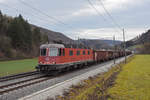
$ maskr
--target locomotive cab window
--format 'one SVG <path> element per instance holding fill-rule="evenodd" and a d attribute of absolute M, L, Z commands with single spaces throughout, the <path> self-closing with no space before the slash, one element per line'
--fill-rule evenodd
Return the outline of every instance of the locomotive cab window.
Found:
<path fill-rule="evenodd" d="M 77 51 L 77 55 L 80 55 L 80 51 Z"/>
<path fill-rule="evenodd" d="M 71 56 L 73 56 L 73 51 L 71 49 L 69 52 L 70 57 Z"/>
<path fill-rule="evenodd" d="M 58 56 L 59 54 L 58 50 L 59 52 L 58 48 L 50 48 L 49 52 L 49 56 Z"/>
<path fill-rule="evenodd" d="M 57 55 L 62 56 L 62 52 L 60 47 L 59 50 L 58 48 L 59 54 Z"/>
<path fill-rule="evenodd" d="M 58 50 L 59 54 L 57 55 L 61 56 L 65 56 L 65 49 L 59 48 Z"/>
<path fill-rule="evenodd" d="M 85 55 L 85 51 L 83 51 L 83 55 Z"/>
<path fill-rule="evenodd" d="M 46 49 L 41 49 L 40 52 L 41 57 L 42 56 L 46 56 Z"/>
<path fill-rule="evenodd" d="M 90 55 L 90 51 L 88 51 L 88 55 Z"/>
<path fill-rule="evenodd" d="M 65 56 L 65 49 L 63 49 L 63 56 Z"/>

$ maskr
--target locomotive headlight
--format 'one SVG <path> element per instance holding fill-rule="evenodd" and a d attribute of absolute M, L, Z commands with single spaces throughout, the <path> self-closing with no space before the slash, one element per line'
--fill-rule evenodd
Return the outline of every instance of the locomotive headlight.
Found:
<path fill-rule="evenodd" d="M 52 64 L 56 64 L 56 62 L 52 62 Z"/>

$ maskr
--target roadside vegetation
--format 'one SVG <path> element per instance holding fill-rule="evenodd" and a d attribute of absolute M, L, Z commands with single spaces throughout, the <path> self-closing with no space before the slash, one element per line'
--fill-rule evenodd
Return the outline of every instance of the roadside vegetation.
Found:
<path fill-rule="evenodd" d="M 29 59 L 21 60 L 7 61 L 0 62 L 0 77 L 8 75 L 16 74 L 25 72 L 34 71 L 35 69 L 36 64 L 37 66 L 37 58 L 33 59 Z"/>
<path fill-rule="evenodd" d="M 150 100 L 150 55 L 135 55 L 137 56 L 132 57 L 127 60 L 127 64 L 121 63 L 118 65 L 114 67 L 107 72 L 96 76 L 95 77 L 91 77 L 88 79 L 83 81 L 77 85 L 76 86 L 72 86 L 69 91 L 65 91 L 63 95 L 64 96 L 58 96 L 57 95 L 56 100 Z M 49 99 L 52 100 L 54 99 Z"/>
<path fill-rule="evenodd" d="M 150 54 L 150 43 L 144 43 L 141 48 L 139 48 L 140 53 L 143 54 Z"/>

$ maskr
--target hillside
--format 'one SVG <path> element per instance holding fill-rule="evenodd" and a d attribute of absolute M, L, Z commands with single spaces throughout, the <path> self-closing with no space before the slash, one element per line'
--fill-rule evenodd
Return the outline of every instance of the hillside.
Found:
<path fill-rule="evenodd" d="M 135 51 L 136 53 L 149 54 L 150 54 L 150 30 L 148 30 L 148 31 L 139 36 L 138 36 L 133 39 L 126 42 L 126 44 L 127 48 L 128 48 Z"/>
<path fill-rule="evenodd" d="M 41 33 L 44 34 L 48 35 L 49 41 L 51 43 L 63 43 L 65 45 L 69 44 L 73 46 L 71 47 L 78 47 L 76 46 L 80 45 L 80 47 L 87 47 L 97 49 L 111 49 L 113 45 L 113 41 L 111 40 L 95 39 L 85 39 L 73 40 L 66 36 L 62 33 L 58 32 L 56 32 L 46 29 L 39 27 L 37 28 L 39 28 Z M 116 45 L 121 44 L 121 41 L 115 41 L 115 43 Z M 32 25 L 34 27 L 38 27 L 33 25 Z"/>
<path fill-rule="evenodd" d="M 126 42 L 127 47 L 133 46 L 136 45 L 141 45 L 145 43 L 149 43 L 150 41 L 150 30 L 148 30 L 148 31 L 139 36 L 138 36 L 133 39 Z"/>
<path fill-rule="evenodd" d="M 52 31 L 44 28 L 33 25 L 31 26 L 34 28 L 39 28 L 41 33 L 44 34 L 46 34 L 48 37 L 50 43 L 56 43 L 54 42 L 58 43 L 56 42 L 68 43 L 72 43 L 75 41 L 71 39 L 63 34 L 64 33 L 56 32 Z"/>
<path fill-rule="evenodd" d="M 61 33 L 49 30 L 33 25 L 29 24 L 28 21 L 24 20 L 22 16 L 20 15 L 16 17 L 12 18 L 13 17 L 8 17 L 7 15 L 3 15 L 0 10 L 0 60 L 14 59 L 18 59 L 35 57 L 39 55 L 39 47 L 41 44 L 48 43 L 63 43 L 67 44 L 75 42 L 74 41 Z"/>
<path fill-rule="evenodd" d="M 63 44 L 67 47 L 76 47 L 85 48 L 102 49 L 111 49 L 113 45 L 113 41 L 111 40 L 92 39 L 87 39 L 73 40 L 66 36 L 62 33 L 58 32 L 56 32 L 36 26 L 31 24 L 20 15 L 16 17 L 12 18 L 13 17 L 8 17 L 7 15 L 3 15 L 0 10 L 0 60 L 7 60 L 29 58 L 33 57 L 37 57 L 39 54 L 39 48 L 41 44 L 50 43 L 56 43 Z M 116 41 L 117 44 L 121 43 L 120 41 Z"/>
<path fill-rule="evenodd" d="M 113 40 L 101 40 L 103 41 L 111 46 L 113 46 L 114 45 Z M 115 45 L 118 45 L 122 43 L 122 41 L 116 40 L 115 43 Z"/>
<path fill-rule="evenodd" d="M 88 46 L 95 49 L 111 49 L 114 44 L 113 45 L 113 40 L 109 40 L 97 39 L 81 39 L 78 41 L 82 42 L 85 46 Z M 121 44 L 121 41 L 115 41 L 115 43 L 116 45 Z"/>

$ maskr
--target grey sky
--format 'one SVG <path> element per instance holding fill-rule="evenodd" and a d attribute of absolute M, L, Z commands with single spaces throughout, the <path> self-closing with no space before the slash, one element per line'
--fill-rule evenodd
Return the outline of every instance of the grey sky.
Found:
<path fill-rule="evenodd" d="M 50 18 L 28 7 L 20 2 L 20 0 L 0 0 L 0 8 L 3 13 L 6 14 L 10 16 L 16 16 L 21 13 L 24 17 L 26 19 L 31 23 L 51 30 L 61 32 L 70 37 L 74 39 L 77 39 L 78 37 L 83 38 L 90 38 L 95 39 L 102 38 L 111 39 L 114 34 L 118 40 L 122 40 L 122 35 L 121 30 L 117 29 L 110 18 L 105 12 L 98 0 L 91 0 L 91 1 L 101 14 L 102 16 L 97 15 L 96 11 L 89 5 L 88 0 L 22 0 L 25 2 L 41 10 L 41 11 L 46 13 L 46 14 L 62 21 L 65 25 L 61 24 Z M 150 15 L 149 11 L 150 7 L 150 0 L 102 0 L 106 8 L 110 13 L 119 25 L 126 30 L 126 34 L 127 40 L 131 39 L 136 36 L 144 32 L 148 29 L 150 24 L 149 21 Z"/>

